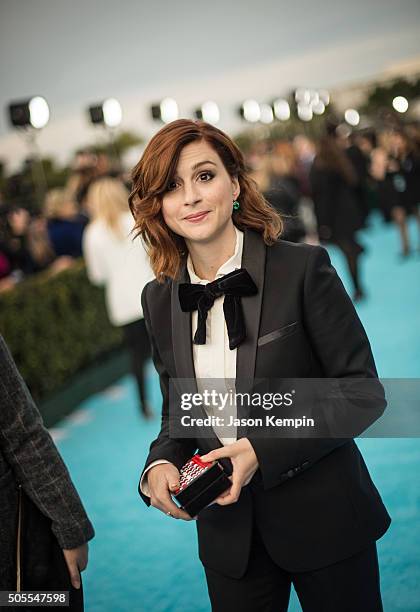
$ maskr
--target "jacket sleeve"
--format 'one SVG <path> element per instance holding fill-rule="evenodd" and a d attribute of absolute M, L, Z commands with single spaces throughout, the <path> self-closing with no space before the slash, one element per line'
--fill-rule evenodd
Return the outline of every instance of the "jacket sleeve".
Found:
<path fill-rule="evenodd" d="M 176 439 L 170 436 L 169 428 L 170 402 L 175 400 L 170 396 L 169 389 L 169 375 L 161 359 L 155 340 L 151 322 L 147 295 L 150 282 L 145 287 L 142 293 L 141 299 L 146 327 L 149 336 L 152 352 L 152 357 L 154 365 L 158 373 L 162 397 L 162 409 L 161 428 L 157 438 L 151 444 L 144 468 L 140 477 L 138 492 L 147 505 L 151 505 L 149 496 L 145 495 L 141 489 L 142 477 L 152 462 L 159 460 L 164 460 L 175 465 L 179 469 L 189 460 L 196 450 L 196 442 L 192 439 Z"/>
<path fill-rule="evenodd" d="M 354 436 L 358 435 L 381 416 L 386 406 L 383 387 L 377 377 L 377 373 L 369 341 L 351 300 L 331 263 L 328 253 L 323 247 L 313 246 L 308 256 L 305 273 L 303 293 L 304 325 L 314 352 L 322 367 L 325 378 L 336 380 L 340 388 L 353 390 L 355 379 L 371 379 L 366 381 L 369 393 L 367 397 L 357 402 L 333 400 L 330 405 L 337 408 L 341 422 L 339 431 L 344 432 L 352 431 L 351 435 L 322 437 L 280 438 L 259 437 L 248 430 L 248 438 L 253 447 L 258 459 L 264 487 L 268 489 L 278 485 L 297 475 L 303 470 L 309 469 L 313 464 L 338 447 L 351 441 Z"/>
<path fill-rule="evenodd" d="M 52 519 L 52 528 L 61 548 L 76 548 L 94 537 L 94 530 L 89 520 L 66 467 L 49 433 L 44 426 L 41 416 L 24 382 L 2 337 L 0 335 L 0 365 L 1 369 L 0 386 L 0 452 L 14 473 L 15 478 L 42 513 Z"/>

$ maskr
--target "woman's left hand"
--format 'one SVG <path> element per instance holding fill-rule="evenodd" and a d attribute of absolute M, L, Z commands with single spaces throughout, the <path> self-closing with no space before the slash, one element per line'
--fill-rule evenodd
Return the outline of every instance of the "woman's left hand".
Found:
<path fill-rule="evenodd" d="M 208 462 L 227 457 L 232 461 L 233 471 L 230 477 L 232 485 L 228 491 L 216 498 L 215 502 L 221 505 L 228 505 L 237 502 L 241 492 L 241 488 L 250 482 L 259 466 L 257 457 L 251 444 L 247 438 L 242 438 L 236 442 L 214 450 L 206 454 L 201 456 L 201 459 Z"/>

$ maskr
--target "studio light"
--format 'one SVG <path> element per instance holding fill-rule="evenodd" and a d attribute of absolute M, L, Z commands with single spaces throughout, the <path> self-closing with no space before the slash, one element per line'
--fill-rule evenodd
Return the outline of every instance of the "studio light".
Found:
<path fill-rule="evenodd" d="M 22 135 L 26 141 L 30 152 L 30 163 L 34 192 L 37 205 L 40 209 L 42 206 L 47 188 L 47 183 L 38 145 L 38 131 L 48 124 L 50 113 L 48 105 L 44 98 L 40 96 L 36 96 L 28 99 L 12 102 L 8 105 L 9 113 L 9 118 L 12 126 L 18 128 L 27 128 L 21 130 Z"/>
<path fill-rule="evenodd" d="M 350 125 L 354 127 L 358 125 L 360 121 L 360 116 L 357 110 L 353 109 L 347 109 L 344 114 L 345 121 Z"/>
<path fill-rule="evenodd" d="M 110 98 L 104 101 L 103 106 L 104 123 L 109 127 L 117 127 L 121 123 L 122 119 L 122 111 L 120 103 L 114 98 Z"/>
<path fill-rule="evenodd" d="M 409 104 L 407 99 L 402 96 L 398 96 L 393 99 L 392 104 L 393 108 L 398 112 L 401 113 L 405 113 L 408 109 Z"/>
<path fill-rule="evenodd" d="M 218 106 L 215 102 L 211 101 L 207 101 L 198 109 L 195 110 L 194 114 L 197 119 L 200 119 L 208 123 L 213 124 L 218 123 L 220 116 L 220 112 Z"/>
<path fill-rule="evenodd" d="M 298 104 L 303 105 L 309 105 L 311 98 L 311 94 L 310 90 L 302 88 L 300 88 L 295 91 L 295 100 Z"/>
<path fill-rule="evenodd" d="M 274 114 L 276 118 L 282 121 L 287 121 L 290 117 L 290 107 L 288 102 L 284 99 L 278 99 L 273 102 L 273 106 Z"/>
<path fill-rule="evenodd" d="M 261 116 L 261 111 L 260 106 L 256 100 L 249 99 L 244 102 L 240 108 L 240 114 L 246 121 L 254 123 L 259 121 Z"/>
<path fill-rule="evenodd" d="M 325 111 L 326 106 L 330 103 L 330 97 L 328 91 L 302 88 L 298 88 L 295 92 L 295 100 L 297 104 L 297 113 L 299 118 L 304 121 L 310 121 L 315 113 L 317 115 L 322 115 Z"/>
<path fill-rule="evenodd" d="M 37 96 L 32 98 L 20 101 L 13 102 L 9 104 L 9 118 L 12 126 L 17 127 L 28 127 L 30 126 L 37 129 L 40 129 L 46 126 L 49 120 L 50 114 L 48 105 L 46 101 L 43 97 Z"/>
<path fill-rule="evenodd" d="M 297 112 L 299 119 L 306 122 L 311 121 L 313 117 L 313 111 L 311 106 L 310 105 L 302 104 L 298 104 L 297 107 Z"/>
<path fill-rule="evenodd" d="M 318 91 L 318 92 L 320 100 L 324 103 L 325 106 L 328 106 L 330 102 L 330 95 L 328 91 L 324 89 L 322 89 Z"/>
<path fill-rule="evenodd" d="M 171 98 L 165 98 L 159 103 L 152 105 L 151 109 L 152 119 L 159 120 L 165 123 L 169 123 L 177 119 L 179 115 L 178 106 L 175 100 Z"/>
<path fill-rule="evenodd" d="M 93 105 L 88 108 L 91 123 L 95 125 L 104 125 L 111 128 L 116 127 L 121 123 L 122 117 L 122 111 L 120 103 L 114 98 L 108 98 L 104 102 Z"/>
<path fill-rule="evenodd" d="M 274 117 L 273 112 L 271 105 L 264 103 L 260 105 L 260 121 L 265 124 L 269 124 L 273 122 Z"/>
<path fill-rule="evenodd" d="M 318 115 L 322 115 L 325 111 L 325 104 L 320 98 L 318 101 L 311 105 L 312 107 L 313 113 L 317 114 Z"/>

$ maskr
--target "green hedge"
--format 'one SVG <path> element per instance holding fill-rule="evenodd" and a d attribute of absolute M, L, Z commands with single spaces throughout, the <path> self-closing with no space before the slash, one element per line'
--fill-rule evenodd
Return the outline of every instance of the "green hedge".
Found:
<path fill-rule="evenodd" d="M 5 339 L 17 364 L 19 369 L 36 401 L 42 400 L 56 392 L 75 375 L 93 362 L 113 349 L 121 346 L 122 340 L 121 330 L 110 325 L 106 311 L 103 290 L 91 285 L 86 275 L 84 264 L 81 260 L 75 266 L 52 277 L 44 273 L 23 281 L 12 290 L 0 295 L 0 332 Z"/>

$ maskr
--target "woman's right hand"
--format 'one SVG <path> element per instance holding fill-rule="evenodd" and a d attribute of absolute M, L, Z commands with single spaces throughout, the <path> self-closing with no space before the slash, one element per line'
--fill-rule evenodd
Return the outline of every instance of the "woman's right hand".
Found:
<path fill-rule="evenodd" d="M 179 485 L 179 472 L 175 465 L 168 463 L 164 463 L 155 466 L 147 472 L 147 479 L 150 495 L 150 501 L 152 506 L 177 519 L 182 519 L 187 521 L 194 520 L 186 512 L 178 507 L 173 501 L 171 497 L 171 492 L 175 492 Z"/>

